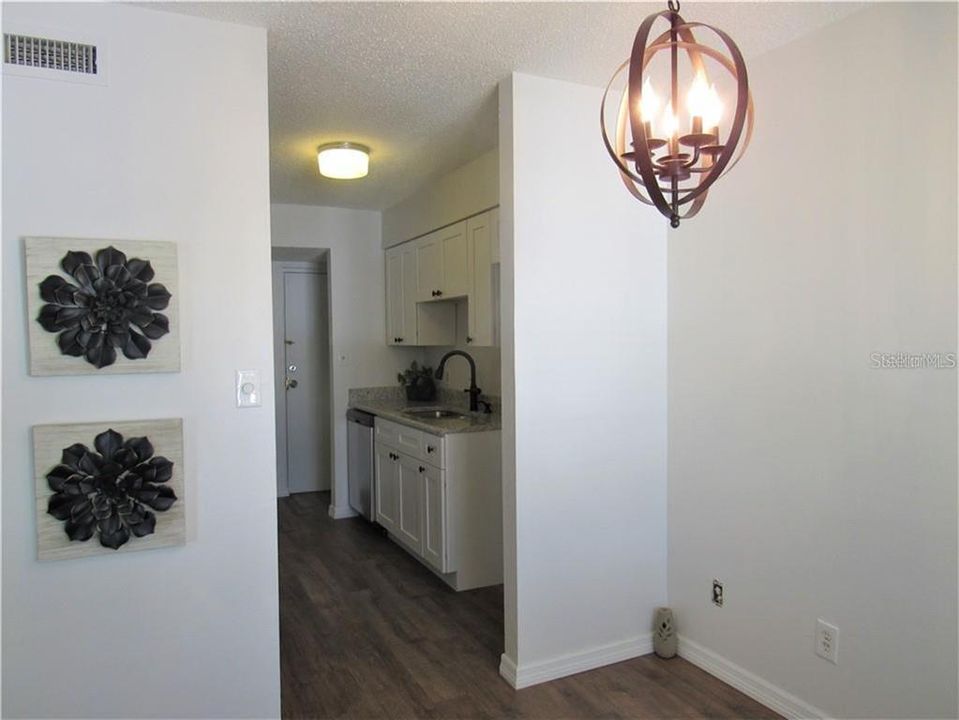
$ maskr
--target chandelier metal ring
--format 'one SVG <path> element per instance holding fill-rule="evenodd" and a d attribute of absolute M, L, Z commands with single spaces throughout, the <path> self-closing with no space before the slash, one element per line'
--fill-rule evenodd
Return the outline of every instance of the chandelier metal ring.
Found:
<path fill-rule="evenodd" d="M 678 13 L 679 3 L 670 0 L 666 11 L 652 14 L 643 21 L 636 33 L 630 58 L 618 67 L 604 90 L 600 112 L 600 120 L 604 146 L 617 167 L 622 182 L 629 192 L 643 203 L 653 205 L 677 227 L 680 220 L 695 216 L 703 206 L 710 187 L 737 164 L 747 149 L 752 137 L 755 110 L 742 54 L 730 36 L 723 31 L 706 23 L 685 21 Z M 697 116 L 690 107 L 691 127 L 690 133 L 680 136 L 678 132 L 678 57 L 681 50 L 686 55 L 698 82 L 708 83 L 705 59 L 713 60 L 732 77 L 736 84 L 736 104 L 728 134 L 723 141 L 718 127 L 703 127 L 704 112 Z M 650 62 L 658 53 L 670 52 L 671 105 L 672 135 L 665 139 L 652 136 L 650 119 L 643 116 L 642 93 L 649 83 L 646 72 Z M 607 125 L 606 106 L 610 92 L 620 75 L 628 68 L 627 83 L 623 91 L 612 141 Z M 708 30 L 715 34 L 725 47 L 728 54 L 696 41 L 693 29 Z M 670 23 L 670 28 L 649 42 L 652 26 L 660 18 Z M 662 148 L 668 148 L 664 155 L 655 155 Z M 695 180 L 693 186 L 680 184 Z M 690 152 L 680 152 L 680 144 Z M 628 136 L 633 140 L 629 149 Z M 715 95 L 715 85 L 709 89 Z"/>

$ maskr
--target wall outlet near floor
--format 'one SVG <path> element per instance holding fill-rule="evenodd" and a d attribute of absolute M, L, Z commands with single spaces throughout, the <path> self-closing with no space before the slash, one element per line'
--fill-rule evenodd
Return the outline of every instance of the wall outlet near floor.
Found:
<path fill-rule="evenodd" d="M 838 627 L 828 623 L 821 619 L 817 619 L 816 630 L 816 646 L 815 651 L 817 655 L 835 664 L 838 664 L 838 653 L 839 631 Z"/>
<path fill-rule="evenodd" d="M 713 579 L 712 584 L 712 600 L 713 604 L 719 607 L 723 607 L 724 597 L 723 585 L 718 579 Z"/>

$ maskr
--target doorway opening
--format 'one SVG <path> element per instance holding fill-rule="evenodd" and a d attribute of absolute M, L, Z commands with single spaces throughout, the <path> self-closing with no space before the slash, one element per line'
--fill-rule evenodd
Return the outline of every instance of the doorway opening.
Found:
<path fill-rule="evenodd" d="M 332 446 L 331 320 L 328 251 L 314 249 L 276 248 L 273 253 L 272 272 L 273 286 L 277 467 L 277 495 L 281 497 L 301 493 L 327 493 L 331 491 L 333 469 Z"/>

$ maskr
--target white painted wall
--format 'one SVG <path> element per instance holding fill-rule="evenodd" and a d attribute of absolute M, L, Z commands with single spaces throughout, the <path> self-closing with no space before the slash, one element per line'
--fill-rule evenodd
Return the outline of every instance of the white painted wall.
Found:
<path fill-rule="evenodd" d="M 379 212 L 315 206 L 273 204 L 272 209 L 272 241 L 275 248 L 305 248 L 328 249 L 328 270 L 331 298 L 332 375 L 333 477 L 333 505 L 330 512 L 338 517 L 352 515 L 348 501 L 346 435 L 346 414 L 349 388 L 396 384 L 396 374 L 413 360 L 422 360 L 421 350 L 414 348 L 398 348 L 385 345 L 385 262 L 381 239 L 381 218 Z"/>
<path fill-rule="evenodd" d="M 806 702 L 784 708 L 839 717 L 955 717 L 957 713 L 957 546 L 956 370 L 871 370 L 871 352 L 954 352 L 956 348 L 957 81 L 956 4 L 878 4 L 749 63 L 757 107 L 757 135 L 743 163 L 713 190 L 703 212 L 669 237 L 669 599 L 684 637 Z M 814 656 L 813 630 L 818 616 L 840 627 L 838 667 Z M 726 595 L 722 610 L 709 603 L 711 578 L 724 580 Z"/>
<path fill-rule="evenodd" d="M 271 342 L 266 34 L 261 30 L 120 5 L 96 4 L 4 4 L 3 23 L 94 33 L 109 44 L 108 87 L 7 77 L 3 81 L 3 475 L 3 715 L 11 717 L 276 717 L 279 713 L 277 563 Z M 174 374 L 37 378 L 27 376 L 25 297 L 22 236 L 41 235 L 166 240 L 179 244 L 182 371 Z M 46 563 L 36 562 L 31 426 L 37 423 L 183 417 L 188 541 L 184 547 Z M 262 408 L 235 409 L 234 373 L 237 368 L 259 369 L 264 379 Z"/>
<path fill-rule="evenodd" d="M 384 211 L 382 215 L 383 246 L 388 247 L 419 236 L 497 205 L 499 201 L 499 152 L 494 148 L 470 162 L 427 184 L 412 195 Z"/>
<path fill-rule="evenodd" d="M 665 222 L 632 199 L 621 185 L 599 138 L 597 119 L 602 90 L 515 73 L 501 92 L 502 224 L 504 444 L 507 604 L 516 596 L 516 638 L 509 637 L 513 620 L 508 609 L 505 675 L 515 663 L 518 685 L 648 652 L 653 609 L 666 600 L 666 275 Z M 515 569 L 508 545 L 515 535 Z M 508 466 L 515 452 L 515 472 Z"/>

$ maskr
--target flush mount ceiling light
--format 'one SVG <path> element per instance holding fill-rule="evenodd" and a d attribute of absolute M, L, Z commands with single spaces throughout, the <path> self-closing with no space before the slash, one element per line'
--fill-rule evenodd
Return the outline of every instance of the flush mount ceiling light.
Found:
<path fill-rule="evenodd" d="M 614 162 L 627 189 L 638 199 L 657 208 L 676 229 L 682 219 L 694 217 L 704 205 L 710 187 L 739 161 L 748 146 L 752 134 L 754 113 L 744 60 L 737 46 L 725 32 L 706 24 L 686 21 L 679 15 L 679 1 L 669 0 L 667 10 L 648 16 L 637 30 L 630 58 L 617 68 L 604 93 L 600 116 L 604 144 Z M 722 100 L 708 74 L 709 67 L 726 71 L 735 83 L 735 106 L 727 134 L 722 133 Z M 604 109 L 610 89 L 625 70 L 628 75 L 611 141 Z M 651 62 L 661 52 L 669 52 L 668 101 L 664 107 L 655 89 Z M 710 31 L 719 38 L 729 55 L 697 41 L 693 33 L 694 27 Z M 682 108 L 680 104 L 680 73 L 693 78 Z M 650 41 L 651 28 L 658 19 L 666 20 L 670 28 Z M 684 52 L 688 67 L 680 68 L 680 51 Z"/>
<path fill-rule="evenodd" d="M 318 148 L 318 164 L 320 174 L 326 177 L 336 179 L 355 179 L 365 177 L 369 170 L 369 156 L 370 150 L 367 146 L 350 142 L 335 142 L 324 144 Z"/>

